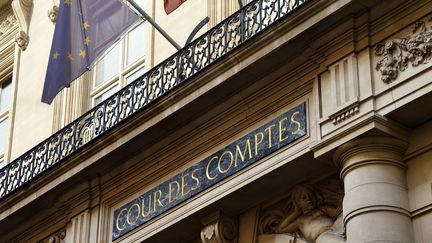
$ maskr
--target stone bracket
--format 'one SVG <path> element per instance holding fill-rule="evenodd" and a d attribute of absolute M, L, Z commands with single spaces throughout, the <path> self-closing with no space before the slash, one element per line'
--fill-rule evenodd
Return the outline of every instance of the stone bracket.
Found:
<path fill-rule="evenodd" d="M 28 33 L 31 16 L 33 5 L 33 0 L 13 0 L 12 5 L 13 10 L 16 17 L 18 21 L 19 27 L 19 31 L 17 36 L 16 37 L 16 41 L 18 45 L 21 49 L 22 51 L 26 50 L 27 47 L 29 42 L 29 35 Z"/>

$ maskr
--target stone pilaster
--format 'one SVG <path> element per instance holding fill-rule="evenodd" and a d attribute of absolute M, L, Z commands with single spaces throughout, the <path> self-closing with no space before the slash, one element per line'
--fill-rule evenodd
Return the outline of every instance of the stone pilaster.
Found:
<path fill-rule="evenodd" d="M 70 223 L 67 227 L 67 231 L 65 241 L 67 243 L 89 243 L 90 241 L 90 225 L 91 219 L 90 210 L 87 210 L 82 213 L 72 218 Z"/>
<path fill-rule="evenodd" d="M 336 152 L 334 156 L 334 160 L 341 168 L 341 177 L 344 182 L 345 192 L 345 196 L 343 202 L 343 217 L 346 230 L 347 242 L 399 242 L 407 243 L 414 242 L 412 222 L 410 216 L 406 180 L 406 167 L 402 160 L 402 156 L 408 144 L 397 139 L 378 137 L 356 139 L 341 146 Z"/>
<path fill-rule="evenodd" d="M 201 239 L 203 243 L 236 243 L 238 238 L 238 224 L 236 219 L 225 214 L 219 211 L 214 214 L 208 216 L 207 218 L 203 220 L 204 227 L 201 231 Z"/>

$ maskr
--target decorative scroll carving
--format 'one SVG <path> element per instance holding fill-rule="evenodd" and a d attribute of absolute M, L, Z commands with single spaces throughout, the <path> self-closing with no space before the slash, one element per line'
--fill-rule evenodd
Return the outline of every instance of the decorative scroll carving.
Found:
<path fill-rule="evenodd" d="M 57 19 L 59 9 L 58 6 L 54 5 L 51 10 L 50 8 L 48 11 L 48 16 L 53 23 L 55 23 Z"/>
<path fill-rule="evenodd" d="M 31 16 L 31 12 L 33 5 L 33 0 L 13 0 L 12 5 L 13 10 L 16 17 L 17 17 L 20 28 L 20 30 L 16 38 L 17 43 L 20 48 L 24 51 L 27 47 L 29 41 L 28 30 Z"/>
<path fill-rule="evenodd" d="M 260 219 L 259 231 L 261 235 L 259 237 L 259 242 L 275 242 L 286 238 L 293 242 L 336 243 L 345 242 L 344 235 L 344 231 L 341 213 L 342 213 L 342 205 L 343 189 L 340 180 L 329 180 L 316 187 L 307 184 L 297 185 L 292 189 L 288 198 L 277 204 L 275 208 L 265 211 Z"/>
<path fill-rule="evenodd" d="M 12 12 L 9 14 L 5 15 L 3 19 L 2 17 L 4 16 L 0 16 L 0 32 L 0 36 L 5 33 L 14 26 L 17 22 L 15 17 Z"/>
<path fill-rule="evenodd" d="M 426 21 L 417 21 L 412 27 L 412 34 L 400 39 L 393 39 L 383 44 L 378 44 L 375 48 L 375 54 L 383 57 L 377 61 L 376 69 L 381 72 L 381 78 L 385 83 L 389 83 L 397 78 L 398 74 L 408 68 L 408 64 L 411 63 L 414 67 L 419 65 L 428 63 L 431 57 L 432 45 L 432 29 L 426 25 Z M 429 17 L 427 22 L 432 22 L 432 17 Z"/>
<path fill-rule="evenodd" d="M 236 220 L 231 217 L 226 216 L 228 215 L 218 213 L 217 218 L 213 220 L 209 223 L 205 225 L 201 232 L 201 239 L 203 243 L 233 243 L 237 242 L 238 230 L 238 226 Z"/>

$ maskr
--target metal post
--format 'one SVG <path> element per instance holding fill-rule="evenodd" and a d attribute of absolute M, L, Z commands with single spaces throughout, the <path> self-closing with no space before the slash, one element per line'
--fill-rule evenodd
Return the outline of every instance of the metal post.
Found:
<path fill-rule="evenodd" d="M 175 42 L 157 23 L 133 0 L 127 0 L 141 15 L 142 18 L 146 20 L 151 24 L 174 46 L 177 50 L 180 50 L 181 49 L 180 45 Z"/>

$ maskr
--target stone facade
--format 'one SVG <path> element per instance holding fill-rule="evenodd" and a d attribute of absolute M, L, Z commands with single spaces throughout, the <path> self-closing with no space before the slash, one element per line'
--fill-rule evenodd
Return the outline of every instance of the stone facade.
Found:
<path fill-rule="evenodd" d="M 251 1 L 243 15 L 221 25 L 217 24 L 239 9 L 240 1 L 187 1 L 171 15 L 164 14 L 161 1 L 153 0 L 146 10 L 180 43 L 184 43 L 195 25 L 208 16 L 210 20 L 198 34 L 211 29 L 208 42 L 225 39 L 228 52 L 146 107 L 97 137 L 90 122 L 81 124 L 86 135 L 82 147 L 25 184 L 0 199 L 0 242 L 81 243 L 102 242 L 266 243 L 334 243 L 381 242 L 432 243 L 432 113 L 429 108 L 432 101 L 431 57 L 432 45 L 432 0 L 394 0 L 372 1 L 365 0 Z M 77 118 L 92 115 L 84 113 L 89 109 L 88 88 L 92 80 L 91 72 L 87 73 L 59 95 L 51 106 L 39 103 L 59 1 L 0 0 L 0 78 L 12 77 L 13 89 L 6 157 L 11 163 L 22 154 Z M 146 71 L 177 51 L 152 28 L 148 28 Z M 223 33 L 243 25 L 245 42 L 235 47 L 236 36 Z M 202 58 L 193 63 L 197 70 L 209 60 Z M 270 25 L 271 19 L 282 13 L 290 13 Z M 212 49 L 208 59 L 224 48 Z M 203 41 L 194 45 L 194 50 L 206 45 Z M 118 235 L 127 225 L 134 226 Z M 0 172 L 0 187 L 4 175 Z"/>

